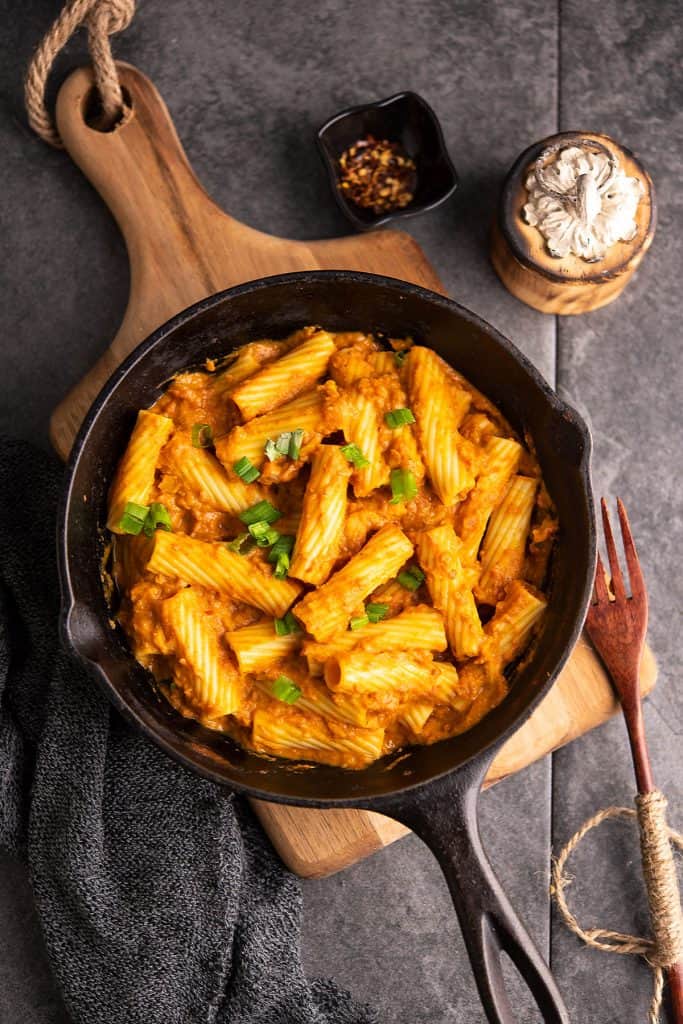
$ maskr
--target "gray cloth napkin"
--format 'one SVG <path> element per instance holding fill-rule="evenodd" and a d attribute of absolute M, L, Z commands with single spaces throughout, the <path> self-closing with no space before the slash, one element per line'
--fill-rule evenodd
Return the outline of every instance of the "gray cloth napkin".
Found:
<path fill-rule="evenodd" d="M 58 595 L 55 560 L 55 511 L 62 473 L 56 459 L 26 444 L 5 439 L 0 449 L 0 849 L 26 859 L 51 966 L 74 1024 L 371 1024 L 377 1017 L 327 980 L 306 981 L 300 960 L 301 886 L 279 861 L 245 802 L 184 770 L 129 727 L 109 705 L 81 665 L 60 648 L 57 635 Z"/>

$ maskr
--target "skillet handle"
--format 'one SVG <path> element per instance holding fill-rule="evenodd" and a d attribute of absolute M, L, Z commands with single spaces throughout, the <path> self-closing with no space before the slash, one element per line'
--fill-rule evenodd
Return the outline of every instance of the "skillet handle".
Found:
<path fill-rule="evenodd" d="M 491 867 L 481 842 L 477 818 L 477 804 L 481 785 L 488 763 L 467 766 L 431 784 L 425 790 L 401 798 L 401 802 L 387 808 L 387 812 L 411 828 L 428 845 L 441 865 L 451 894 L 483 1006 L 490 1024 L 514 1024 L 519 1019 L 514 1013 L 507 994 L 501 963 L 501 951 L 509 955 L 531 992 L 546 1024 L 569 1024 L 568 1014 L 551 973 L 510 903 Z"/>

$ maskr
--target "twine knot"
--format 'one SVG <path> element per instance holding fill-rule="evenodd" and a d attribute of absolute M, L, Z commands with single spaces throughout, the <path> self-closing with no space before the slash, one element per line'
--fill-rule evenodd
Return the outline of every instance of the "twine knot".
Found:
<path fill-rule="evenodd" d="M 69 0 L 40 43 L 30 63 L 25 80 L 25 101 L 30 126 L 45 141 L 59 149 L 63 146 L 52 117 L 46 108 L 45 97 L 46 82 L 55 59 L 74 33 L 83 25 L 87 27 L 89 49 L 93 64 L 96 85 L 101 101 L 103 127 L 112 127 L 124 112 L 124 100 L 109 40 L 110 36 L 127 28 L 135 14 L 135 0 Z"/>
<path fill-rule="evenodd" d="M 683 850 L 683 835 L 668 827 L 666 820 L 666 798 L 659 790 L 636 797 L 636 810 L 614 806 L 603 809 L 587 820 L 565 845 L 552 865 L 550 890 L 567 927 L 590 947 L 612 953 L 641 955 L 654 970 L 654 987 L 648 1018 L 650 1024 L 658 1024 L 663 992 L 663 969 L 673 966 L 683 957 L 683 920 L 672 845 Z M 605 821 L 612 818 L 637 819 L 639 824 L 643 872 L 648 898 L 653 939 L 646 938 L 601 928 L 584 929 L 569 907 L 565 893 L 573 881 L 565 872 L 568 859 L 588 832 Z"/>

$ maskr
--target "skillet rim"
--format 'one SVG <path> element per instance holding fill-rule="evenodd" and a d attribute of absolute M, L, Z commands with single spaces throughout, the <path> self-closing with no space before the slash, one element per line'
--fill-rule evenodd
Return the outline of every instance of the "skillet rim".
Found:
<path fill-rule="evenodd" d="M 108 378 L 91 404 L 75 438 L 65 469 L 65 478 L 57 514 L 57 551 L 61 601 L 59 627 L 62 642 L 96 677 L 99 687 L 128 722 L 181 765 L 225 788 L 268 802 L 311 807 L 378 807 L 424 789 L 436 781 L 463 771 L 474 764 L 490 760 L 495 752 L 525 723 L 549 691 L 567 662 L 581 633 L 592 591 L 597 547 L 593 495 L 590 472 L 592 440 L 588 426 L 577 410 L 558 395 L 531 361 L 513 342 L 487 321 L 450 297 L 401 279 L 359 271 L 315 270 L 294 272 L 255 279 L 212 294 L 176 314 L 139 343 Z M 329 282 L 378 285 L 403 294 L 410 294 L 444 309 L 487 334 L 518 363 L 541 393 L 554 417 L 574 427 L 580 449 L 577 470 L 586 504 L 588 552 L 587 570 L 581 593 L 580 614 L 576 617 L 562 651 L 544 680 L 540 681 L 529 700 L 513 719 L 459 763 L 436 771 L 427 778 L 396 785 L 385 793 L 369 795 L 314 797 L 276 793 L 225 776 L 207 764 L 200 764 L 189 754 L 176 748 L 155 730 L 151 729 L 121 695 L 99 663 L 84 653 L 70 631 L 69 619 L 77 603 L 71 577 L 71 560 L 68 539 L 68 521 L 74 498 L 75 477 L 80 460 L 88 445 L 90 431 L 119 384 L 151 350 L 161 344 L 178 329 L 226 300 L 276 286 Z M 350 783 L 361 773 L 348 769 L 326 766 Z M 283 760 L 275 766 L 286 774 L 289 762 Z M 292 780 L 300 777 L 291 770 Z"/>

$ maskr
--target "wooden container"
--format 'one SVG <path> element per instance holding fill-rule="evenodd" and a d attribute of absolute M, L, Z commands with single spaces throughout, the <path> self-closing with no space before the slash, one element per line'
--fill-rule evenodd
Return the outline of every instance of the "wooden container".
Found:
<path fill-rule="evenodd" d="M 656 221 L 656 210 L 652 182 L 647 172 L 633 154 L 608 136 L 589 132 L 565 132 L 547 138 L 526 149 L 512 167 L 503 185 L 491 240 L 491 259 L 496 272 L 509 291 L 528 305 L 543 312 L 558 314 L 578 314 L 601 307 L 617 298 L 636 270 L 653 239 Z M 552 255 L 547 237 L 536 224 L 530 223 L 524 208 L 535 210 L 533 194 L 526 187 L 539 166 L 545 186 L 556 183 L 557 160 L 565 159 L 570 147 L 581 148 L 585 153 L 598 154 L 604 166 L 608 161 L 612 171 L 604 170 L 596 185 L 587 174 L 581 174 L 570 194 L 561 198 L 556 190 L 546 203 L 555 204 L 552 213 L 558 223 L 566 211 L 567 219 L 550 245 L 565 247 L 558 240 L 566 225 L 568 230 L 579 229 L 584 240 L 599 215 L 598 230 L 615 211 L 619 195 L 610 192 L 608 179 L 624 184 L 624 203 L 632 202 L 638 186 L 624 180 L 623 175 L 640 183 L 640 194 L 631 224 L 632 232 L 606 246 L 603 255 L 578 256 L 575 251 Z M 578 194 L 587 182 L 591 193 Z"/>

